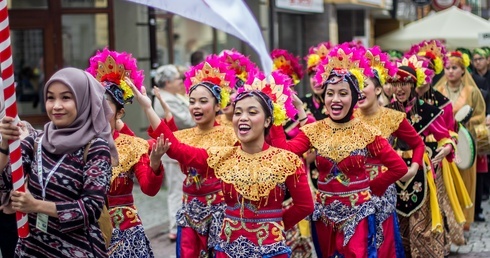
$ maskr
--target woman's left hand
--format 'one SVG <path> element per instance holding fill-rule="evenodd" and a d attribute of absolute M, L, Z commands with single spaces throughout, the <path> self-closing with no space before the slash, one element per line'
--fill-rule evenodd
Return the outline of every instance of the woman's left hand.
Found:
<path fill-rule="evenodd" d="M 11 194 L 11 207 L 14 211 L 26 213 L 34 213 L 38 212 L 38 200 L 35 199 L 32 195 L 27 188 L 27 184 L 26 186 L 26 192 L 12 191 Z"/>
<path fill-rule="evenodd" d="M 162 156 L 168 151 L 169 147 L 168 143 L 165 142 L 163 134 L 161 134 L 158 138 L 157 136 L 156 142 L 157 143 L 153 144 L 152 149 L 150 155 L 150 161 L 154 164 L 159 164 L 160 161 Z"/>
<path fill-rule="evenodd" d="M 432 160 L 432 162 L 434 166 L 438 166 L 441 161 L 448 155 L 450 154 L 452 150 L 452 146 L 449 144 L 447 144 L 443 147 L 441 147 L 436 150 L 437 154 Z"/>

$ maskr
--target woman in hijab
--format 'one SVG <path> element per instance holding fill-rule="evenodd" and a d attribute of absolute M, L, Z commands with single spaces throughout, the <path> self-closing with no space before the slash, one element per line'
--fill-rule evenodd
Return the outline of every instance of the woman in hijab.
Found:
<path fill-rule="evenodd" d="M 97 220 L 100 216 L 102 211 L 111 173 L 111 155 L 114 163 L 117 163 L 117 154 L 111 134 L 111 130 L 108 120 L 114 114 L 104 98 L 104 89 L 90 74 L 75 68 L 64 68 L 53 75 L 44 88 L 45 106 L 50 121 L 44 126 L 44 133 L 33 133 L 21 141 L 24 173 L 28 176 L 28 186 L 25 193 L 12 191 L 11 204 L 13 210 L 28 214 L 30 233 L 28 237 L 19 239 L 16 250 L 16 257 L 107 257 L 105 243 Z M 0 170 L 10 178 L 11 171 L 8 165 L 8 140 L 19 140 L 20 130 L 11 117 L 4 117 L 0 124 L 2 139 L 0 147 Z"/>

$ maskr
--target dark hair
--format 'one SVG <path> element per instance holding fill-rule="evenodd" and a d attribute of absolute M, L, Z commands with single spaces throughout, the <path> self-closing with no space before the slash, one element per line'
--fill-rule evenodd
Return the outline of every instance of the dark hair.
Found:
<path fill-rule="evenodd" d="M 190 57 L 190 61 L 192 66 L 194 66 L 200 63 L 205 60 L 204 59 L 205 55 L 203 51 L 199 50 L 194 52 L 193 52 Z"/>
<path fill-rule="evenodd" d="M 269 126 L 264 129 L 264 135 L 267 136 L 273 124 L 273 116 L 272 111 L 273 113 L 272 107 L 269 105 L 272 105 L 272 102 L 268 95 L 260 91 L 255 90 L 253 91 L 245 91 L 238 94 L 235 99 L 233 103 L 233 107 L 235 110 L 236 103 L 246 98 L 251 97 L 252 97 L 258 101 L 265 113 L 265 119 L 270 118 L 271 120 Z M 267 102 L 270 102 L 271 104 L 267 104 Z"/>
<path fill-rule="evenodd" d="M 107 98 L 110 102 L 114 104 L 116 108 L 116 112 L 115 112 L 114 116 L 116 116 L 118 112 L 124 108 L 124 105 L 122 105 L 117 101 L 116 100 L 112 94 L 107 88 L 106 91 L 105 95 L 109 97 Z"/>
<path fill-rule="evenodd" d="M 201 83 L 194 85 L 189 89 L 189 96 L 197 87 L 201 86 L 208 90 L 212 95 L 215 101 L 215 104 L 219 104 L 221 100 L 221 90 L 222 90 L 219 86 L 209 82 L 201 82 Z"/>

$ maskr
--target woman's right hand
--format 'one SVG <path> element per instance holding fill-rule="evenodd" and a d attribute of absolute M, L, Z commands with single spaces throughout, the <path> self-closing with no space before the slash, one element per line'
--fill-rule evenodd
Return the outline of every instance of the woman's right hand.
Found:
<path fill-rule="evenodd" d="M 19 140 L 21 135 L 21 129 L 18 125 L 14 125 L 14 123 L 15 119 L 11 117 L 6 116 L 1 120 L 0 127 L 0 133 L 2 137 L 2 144 L 1 144 L 3 148 L 8 147 L 8 141 L 11 140 Z"/>
<path fill-rule="evenodd" d="M 148 109 L 152 108 L 152 103 L 151 99 L 147 96 L 146 89 L 144 86 L 141 88 L 141 92 L 140 92 L 129 78 L 125 77 L 124 79 L 127 84 L 129 85 L 133 92 L 134 96 L 134 97 L 143 109 Z"/>

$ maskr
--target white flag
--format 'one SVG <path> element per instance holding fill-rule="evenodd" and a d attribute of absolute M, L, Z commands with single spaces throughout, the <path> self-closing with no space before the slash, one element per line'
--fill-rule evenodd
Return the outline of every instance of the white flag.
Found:
<path fill-rule="evenodd" d="M 255 18 L 245 3 L 241 0 L 127 0 L 129 1 L 164 10 L 205 24 L 237 37 L 250 45 L 259 55 L 263 69 L 266 74 L 270 74 L 272 70 L 272 60 L 270 56 L 260 29 Z"/>

